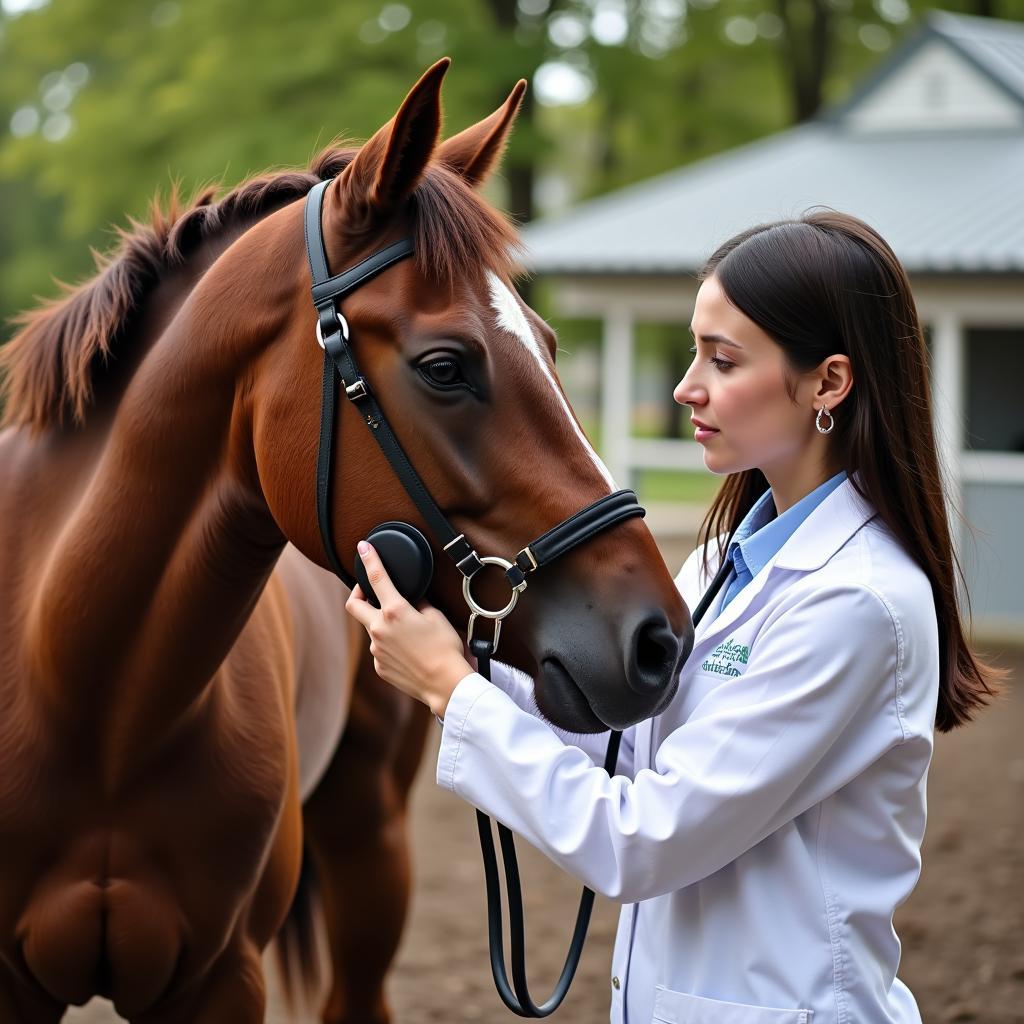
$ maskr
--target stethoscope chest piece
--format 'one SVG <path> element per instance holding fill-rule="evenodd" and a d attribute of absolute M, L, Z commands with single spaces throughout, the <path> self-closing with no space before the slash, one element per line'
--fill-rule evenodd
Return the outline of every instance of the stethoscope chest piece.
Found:
<path fill-rule="evenodd" d="M 427 539 L 416 527 L 404 522 L 390 521 L 380 524 L 369 532 L 367 539 L 377 552 L 386 571 L 398 590 L 409 603 L 415 605 L 422 600 L 430 584 L 434 568 L 433 554 Z M 377 609 L 381 606 L 370 584 L 361 559 L 357 557 L 354 561 L 354 575 L 368 601 Z"/>

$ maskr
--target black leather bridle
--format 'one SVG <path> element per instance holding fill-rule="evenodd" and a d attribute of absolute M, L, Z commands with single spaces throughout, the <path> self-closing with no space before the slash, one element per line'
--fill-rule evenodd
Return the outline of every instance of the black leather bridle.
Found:
<path fill-rule="evenodd" d="M 575 547 L 623 521 L 646 514 L 632 490 L 619 490 L 588 505 L 531 542 L 510 561 L 496 556 L 480 557 L 464 535 L 456 532 L 436 504 L 401 447 L 365 378 L 361 375 L 351 347 L 351 330 L 337 303 L 391 266 L 415 254 L 412 239 L 403 239 L 376 252 L 357 265 L 332 277 L 328 269 L 322 230 L 322 203 L 329 180 L 318 183 L 306 197 L 304 218 L 306 247 L 313 282 L 312 299 L 318 315 L 316 336 L 324 351 L 320 434 L 317 463 L 317 511 L 320 534 L 331 569 L 351 588 L 356 581 L 337 558 L 331 522 L 330 491 L 337 390 L 339 379 L 348 400 L 354 404 L 431 532 L 463 576 L 463 595 L 470 609 L 468 641 L 482 675 L 489 679 L 490 660 L 497 648 L 502 620 L 513 610 L 531 575 Z M 531 1000 L 526 982 L 524 921 L 517 860 L 511 831 L 498 822 L 509 903 L 512 974 L 511 987 L 505 971 L 499 879 L 489 817 L 477 811 L 487 891 L 491 967 L 497 989 L 506 1006 L 521 1017 L 547 1017 L 563 1001 L 579 962 L 594 900 L 594 891 L 584 888 L 568 956 L 552 997 L 539 1007 Z M 472 597 L 471 582 L 486 563 L 501 566 L 512 591 L 509 602 L 500 610 L 485 609 Z M 415 549 L 432 570 L 431 550 L 417 530 L 409 524 L 389 523 L 385 526 L 411 532 Z M 610 776 L 615 772 L 621 732 L 612 732 L 604 765 Z M 491 640 L 473 636 L 478 616 L 495 622 Z"/>

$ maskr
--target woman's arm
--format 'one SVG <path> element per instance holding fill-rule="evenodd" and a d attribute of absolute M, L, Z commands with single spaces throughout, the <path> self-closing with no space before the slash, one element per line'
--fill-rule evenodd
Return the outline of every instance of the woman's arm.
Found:
<path fill-rule="evenodd" d="M 610 737 L 609 731 L 593 734 L 572 733 L 561 729 L 546 720 L 539 709 L 535 696 L 534 680 L 526 673 L 500 662 L 491 661 L 491 683 L 502 691 L 522 710 L 547 723 L 548 727 L 563 744 L 574 746 L 584 751 L 596 766 L 603 767 Z M 615 774 L 632 778 L 634 774 L 634 742 L 635 726 L 622 732 Z"/>
<path fill-rule="evenodd" d="M 851 585 L 821 590 L 794 601 L 762 629 L 745 675 L 718 684 L 658 749 L 653 769 L 641 769 L 632 780 L 603 773 L 583 751 L 565 744 L 548 726 L 522 711 L 511 699 L 476 675 L 463 680 L 448 705 L 436 781 L 507 825 L 595 891 L 620 902 L 638 901 L 686 886 L 720 869 L 787 822 L 842 787 L 905 737 L 898 708 L 902 643 L 886 604 L 869 588 Z"/>

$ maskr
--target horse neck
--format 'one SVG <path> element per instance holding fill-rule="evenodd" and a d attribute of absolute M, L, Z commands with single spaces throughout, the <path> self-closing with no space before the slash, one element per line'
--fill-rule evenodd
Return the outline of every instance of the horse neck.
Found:
<path fill-rule="evenodd" d="M 170 728 L 206 689 L 247 620 L 285 543 L 268 511 L 257 481 L 243 381 L 259 340 L 245 335 L 245 325 L 261 318 L 251 305 L 234 320 L 216 314 L 237 308 L 231 294 L 232 274 L 220 261 L 187 292 L 176 314 L 149 318 L 168 325 L 147 347 L 111 414 L 86 483 L 71 504 L 46 565 L 28 622 L 35 683 L 80 721 L 83 712 L 120 732 Z"/>

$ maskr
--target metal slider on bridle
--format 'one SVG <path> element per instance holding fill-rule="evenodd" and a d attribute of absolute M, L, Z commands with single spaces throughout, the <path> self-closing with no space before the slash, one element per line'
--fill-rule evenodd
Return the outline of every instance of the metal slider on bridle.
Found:
<path fill-rule="evenodd" d="M 448 553 L 465 579 L 469 579 L 477 573 L 483 566 L 481 559 L 475 550 L 465 538 L 464 534 L 460 534 L 443 546 L 443 550 Z M 458 546 L 455 551 L 449 550 Z"/>
<path fill-rule="evenodd" d="M 528 545 L 517 554 L 514 561 L 506 571 L 506 579 L 515 592 L 519 593 L 524 592 L 528 585 L 527 574 L 539 568 L 539 564 Z"/>
<path fill-rule="evenodd" d="M 529 546 L 525 546 L 516 556 L 515 563 L 526 572 L 536 571 L 539 567 L 538 563 Z M 528 560 L 529 564 L 525 564 L 520 560 L 524 558 Z"/>
<path fill-rule="evenodd" d="M 359 376 L 353 383 L 345 386 L 345 392 L 350 401 L 357 401 L 368 396 L 368 391 L 364 377 Z"/>
<path fill-rule="evenodd" d="M 337 321 L 337 327 L 341 334 L 343 339 L 348 342 L 350 334 L 350 329 L 346 319 L 342 314 L 335 309 L 329 311 Z M 326 349 L 323 332 L 322 319 L 318 318 L 316 326 L 316 336 L 319 347 Z"/>

